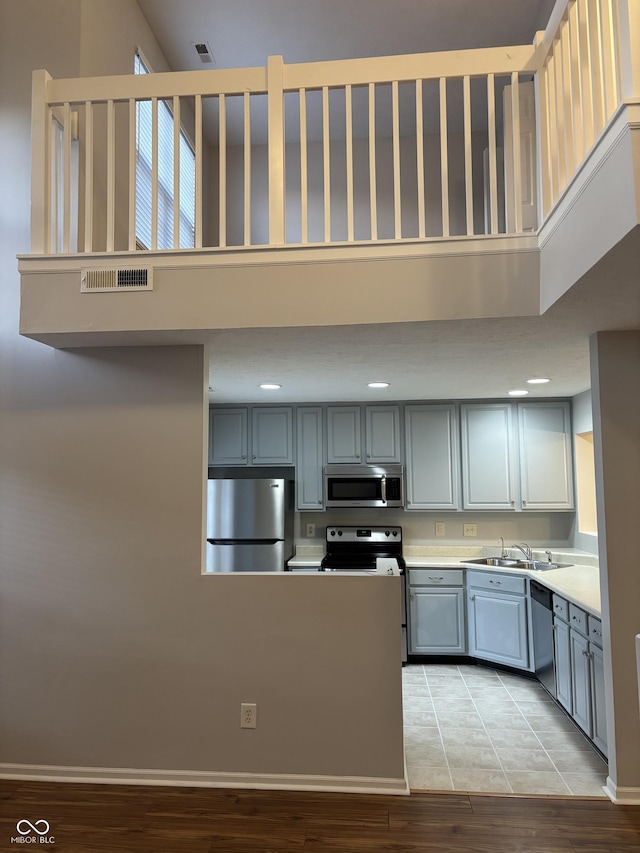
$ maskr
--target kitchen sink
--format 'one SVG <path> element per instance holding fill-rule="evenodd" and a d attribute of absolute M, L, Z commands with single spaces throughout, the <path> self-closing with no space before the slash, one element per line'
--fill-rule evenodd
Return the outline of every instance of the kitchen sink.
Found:
<path fill-rule="evenodd" d="M 507 558 L 487 557 L 460 561 L 469 564 L 488 566 L 527 569 L 527 570 L 540 571 L 569 567 L 571 564 L 542 561 L 529 561 Z"/>

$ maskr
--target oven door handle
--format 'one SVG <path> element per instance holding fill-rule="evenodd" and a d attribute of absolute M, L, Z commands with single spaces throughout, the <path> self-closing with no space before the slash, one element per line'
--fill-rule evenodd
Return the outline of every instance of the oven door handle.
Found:
<path fill-rule="evenodd" d="M 387 491 L 386 487 L 387 485 L 386 480 L 386 476 L 382 474 L 381 481 L 381 499 L 383 503 L 387 503 L 387 496 L 386 491 Z"/>

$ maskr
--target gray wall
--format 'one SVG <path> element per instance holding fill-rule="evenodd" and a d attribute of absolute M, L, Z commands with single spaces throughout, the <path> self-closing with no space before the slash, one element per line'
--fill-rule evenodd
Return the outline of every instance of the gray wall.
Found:
<path fill-rule="evenodd" d="M 29 252 L 31 70 L 44 67 L 55 77 L 127 72 L 137 43 L 149 57 L 160 52 L 134 0 L 98 4 L 89 0 L 4 0 L 0 5 L 0 155 L 7 166 L 0 201 L 0 526 L 2 618 L 0 622 L 0 762 L 22 764 L 222 772 L 325 774 L 403 778 L 398 602 L 377 582 L 364 594 L 352 586 L 340 597 L 329 584 L 320 592 L 310 586 L 317 578 L 248 578 L 201 577 L 202 505 L 206 458 L 206 361 L 201 347 L 55 350 L 18 335 L 19 283 L 15 254 Z M 259 702 L 259 727 L 250 739 L 239 727 L 239 702 Z M 339 717 L 361 700 L 378 711 L 361 727 L 359 716 L 341 729 Z M 347 631 L 357 636 L 349 646 Z"/>
<path fill-rule="evenodd" d="M 594 407 L 594 440 L 602 602 L 609 755 L 609 777 L 621 796 L 633 797 L 637 803 L 640 789 L 640 723 L 635 644 L 635 636 L 640 633 L 640 573 L 638 569 L 637 541 L 638 509 L 640 505 L 640 395 L 636 392 L 640 371 L 640 331 L 599 332 L 590 340 L 592 384 Z"/>

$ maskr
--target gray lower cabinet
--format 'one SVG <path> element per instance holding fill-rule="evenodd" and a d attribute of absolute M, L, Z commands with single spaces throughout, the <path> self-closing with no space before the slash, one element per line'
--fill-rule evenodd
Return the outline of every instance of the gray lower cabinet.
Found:
<path fill-rule="evenodd" d="M 607 738 L 604 670 L 604 661 L 602 649 L 591 642 L 589 647 L 590 655 L 590 669 L 592 688 L 592 740 L 605 756 L 607 754 Z"/>
<path fill-rule="evenodd" d="M 557 700 L 567 711 L 571 716 L 573 712 L 571 678 L 571 660 L 570 633 L 568 623 L 554 614 L 553 628 L 554 632 L 554 663 Z"/>
<path fill-rule="evenodd" d="M 467 575 L 468 639 L 469 655 L 518 668 L 529 669 L 526 587 L 525 577 L 469 571 Z"/>
<path fill-rule="evenodd" d="M 606 757 L 607 745 L 604 670 L 601 625 L 600 620 L 555 594 L 553 598 L 554 620 L 554 659 L 556 678 L 557 698 L 574 720 Z"/>
<path fill-rule="evenodd" d="M 409 570 L 408 588 L 409 654 L 463 654 L 466 650 L 464 575 L 462 570 L 435 569 Z"/>
<path fill-rule="evenodd" d="M 323 495 L 323 412 L 320 406 L 312 407 L 298 407 L 296 414 L 297 439 L 296 448 L 296 503 L 297 509 L 303 511 L 322 510 L 324 506 Z"/>
<path fill-rule="evenodd" d="M 573 719 L 590 737 L 592 725 L 590 677 L 588 653 L 588 641 L 584 636 L 574 629 L 570 627 L 570 649 L 571 655 Z"/>

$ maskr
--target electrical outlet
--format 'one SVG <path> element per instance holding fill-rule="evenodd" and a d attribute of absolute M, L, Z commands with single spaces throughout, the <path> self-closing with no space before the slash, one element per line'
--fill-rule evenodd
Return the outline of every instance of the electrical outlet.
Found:
<path fill-rule="evenodd" d="M 464 523 L 463 526 L 463 537 L 473 537 L 477 536 L 477 524 L 473 523 Z"/>
<path fill-rule="evenodd" d="M 248 728 L 255 729 L 257 724 L 257 705 L 253 703 L 241 703 L 241 728 Z"/>
<path fill-rule="evenodd" d="M 443 522 L 435 522 L 435 535 L 438 536 L 444 536 L 445 534 L 445 523 Z"/>
<path fill-rule="evenodd" d="M 306 526 L 306 536 L 309 538 L 314 538 L 315 536 L 315 530 L 316 526 L 315 523 L 307 523 Z"/>

